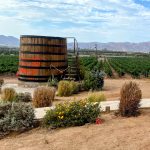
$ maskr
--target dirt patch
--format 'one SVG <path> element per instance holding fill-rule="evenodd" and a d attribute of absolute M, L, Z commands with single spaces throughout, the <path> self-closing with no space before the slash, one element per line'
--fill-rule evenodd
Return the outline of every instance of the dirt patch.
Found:
<path fill-rule="evenodd" d="M 108 150 L 112 149 L 119 150 L 149 150 L 150 144 L 150 110 L 144 110 L 141 116 L 133 118 L 126 118 L 116 117 L 112 114 L 106 114 L 101 116 L 106 120 L 103 124 L 99 125 L 87 125 L 80 127 L 75 127 L 63 129 L 49 131 L 45 129 L 35 129 L 31 131 L 15 136 L 10 136 L 4 139 L 0 140 L 0 149 L 3 150 L 42 150 L 40 149 L 47 150 L 101 150 L 99 149 Z"/>
<path fill-rule="evenodd" d="M 108 101 L 111 100 L 118 100 L 120 97 L 120 90 L 124 83 L 131 81 L 133 81 L 137 82 L 137 85 L 138 83 L 142 91 L 143 97 L 144 98 L 150 98 L 150 90 L 149 92 L 150 84 L 150 79 L 138 79 L 140 80 L 136 79 L 135 80 L 133 79 L 105 79 L 105 83 L 104 86 L 103 91 L 100 92 L 104 93 Z M 90 92 L 81 92 L 83 93 L 76 94 L 72 96 L 68 97 L 58 97 L 57 95 L 56 99 L 59 101 L 60 101 L 64 100 L 63 101 L 67 100 L 65 101 L 76 99 L 82 99 L 87 98 L 87 97 L 89 93 Z"/>

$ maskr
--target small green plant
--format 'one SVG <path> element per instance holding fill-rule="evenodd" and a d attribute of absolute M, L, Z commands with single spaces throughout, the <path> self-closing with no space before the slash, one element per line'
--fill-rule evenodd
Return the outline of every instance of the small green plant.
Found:
<path fill-rule="evenodd" d="M 61 96 L 69 96 L 73 94 L 75 94 L 79 92 L 79 84 L 77 82 L 71 81 L 63 81 L 63 80 L 59 82 L 58 87 L 58 95 Z"/>
<path fill-rule="evenodd" d="M 31 102 L 32 101 L 32 97 L 30 93 L 28 92 L 24 92 L 26 93 L 18 93 L 16 96 L 15 101 L 18 102 Z"/>
<path fill-rule="evenodd" d="M 57 87 L 58 83 L 57 77 L 56 79 L 53 75 L 52 77 L 50 77 L 47 84 L 49 84 L 47 85 L 51 87 L 52 86 Z"/>
<path fill-rule="evenodd" d="M 132 116 L 136 116 L 140 113 L 139 112 L 140 101 L 142 97 L 142 93 L 138 85 L 136 84 L 138 83 L 132 82 L 128 82 L 130 83 L 125 83 L 122 88 L 120 94 L 121 96 L 119 108 L 119 111 L 122 117 L 123 116 L 129 117 Z"/>
<path fill-rule="evenodd" d="M 55 90 L 54 88 L 46 87 L 42 86 L 44 87 L 39 87 L 36 89 L 35 90 L 33 95 L 33 99 L 32 103 L 33 101 L 33 106 L 38 107 L 47 107 L 51 106 L 55 96 Z"/>
<path fill-rule="evenodd" d="M 6 102 L 9 102 L 7 101 L 12 102 L 15 100 L 16 96 L 17 95 L 15 90 L 12 88 L 6 88 L 2 90 L 2 100 Z"/>
<path fill-rule="evenodd" d="M 93 93 L 90 93 L 87 99 L 89 102 L 99 102 L 107 100 L 106 99 L 105 95 L 103 93 L 99 92 L 100 93 L 95 92 L 91 92 Z"/>
<path fill-rule="evenodd" d="M 30 104 L 20 103 L 2 103 L 4 104 L 0 104 L 0 133 L 8 133 L 12 131 L 20 131 L 33 127 L 34 121 L 34 111 Z"/>
<path fill-rule="evenodd" d="M 96 119 L 100 114 L 100 109 L 98 104 L 87 103 L 86 101 L 79 101 L 75 102 L 67 103 L 61 104 L 63 103 L 56 105 L 55 109 L 52 109 L 47 111 L 43 121 L 46 126 L 49 127 L 60 127 L 77 126 L 81 126 L 87 123 L 93 123 L 97 120 Z"/>

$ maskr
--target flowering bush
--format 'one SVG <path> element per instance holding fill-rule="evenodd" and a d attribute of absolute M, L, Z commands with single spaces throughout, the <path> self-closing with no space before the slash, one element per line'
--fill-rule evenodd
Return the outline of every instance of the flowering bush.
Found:
<path fill-rule="evenodd" d="M 99 116 L 100 112 L 99 104 L 96 104 L 88 103 L 85 101 L 77 101 L 79 102 L 75 102 L 60 104 L 56 105 L 56 108 L 51 110 L 48 110 L 45 116 L 43 121 L 46 126 L 55 127 L 60 127 L 75 126 L 79 126 L 83 125 L 87 123 L 93 123 L 95 122 L 97 117 Z"/>

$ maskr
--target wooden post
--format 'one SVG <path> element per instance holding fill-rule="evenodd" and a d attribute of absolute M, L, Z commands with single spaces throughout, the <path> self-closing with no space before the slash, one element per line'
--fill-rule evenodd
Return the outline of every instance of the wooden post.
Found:
<path fill-rule="evenodd" d="M 106 106 L 106 111 L 105 109 L 106 113 L 110 113 L 110 106 Z"/>

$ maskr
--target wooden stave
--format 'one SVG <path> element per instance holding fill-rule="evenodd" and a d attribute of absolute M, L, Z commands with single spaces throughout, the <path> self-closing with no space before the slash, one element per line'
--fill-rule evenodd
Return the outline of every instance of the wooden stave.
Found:
<path fill-rule="evenodd" d="M 39 38 L 35 39 L 31 37 L 31 39 L 27 38 L 22 38 L 21 36 L 21 46 L 20 59 L 19 65 L 20 63 L 20 69 L 23 67 L 21 67 L 24 62 L 25 61 L 29 61 L 27 60 L 29 56 L 28 54 L 22 54 L 22 52 L 27 52 L 27 50 L 29 50 L 34 53 L 30 55 L 30 60 L 35 62 L 40 64 L 38 65 L 37 66 L 37 67 L 42 65 L 42 67 L 44 66 L 48 66 L 51 64 L 55 66 L 56 68 L 58 67 L 62 67 L 64 68 L 59 70 L 65 70 L 63 69 L 67 67 L 67 51 L 66 47 L 67 47 L 66 43 L 66 39 L 58 39 L 60 40 L 54 39 L 56 40 L 51 39 L 50 41 L 47 39 L 41 39 Z M 29 69 L 30 70 L 36 70 L 31 68 L 30 67 L 31 66 L 36 63 L 34 63 L 29 62 L 25 65 L 23 66 L 29 67 L 28 69 L 26 67 L 26 71 L 29 73 L 24 73 L 24 75 L 21 71 L 19 75 L 21 79 L 22 77 L 20 76 L 25 75 L 26 75 L 26 78 L 23 79 L 29 78 L 27 77 L 31 75 L 35 76 L 38 75 L 45 76 L 45 75 L 49 76 L 53 74 L 53 75 L 57 75 L 61 74 L 58 70 L 54 69 L 50 71 L 48 71 L 45 69 L 37 69 L 37 72 L 36 72 L 37 74 L 30 73 Z M 48 56 L 46 56 L 42 54 L 40 56 L 40 54 L 38 55 L 40 59 L 39 60 L 34 58 L 36 52 L 41 52 L 45 51 L 45 50 L 52 53 Z M 49 47 L 44 45 L 48 43 L 48 44 L 59 45 L 61 46 L 59 47 Z M 51 59 L 52 62 L 45 62 L 39 63 L 39 61 L 44 61 L 49 59 Z M 34 45 L 24 45 L 23 47 L 22 43 L 31 43 Z M 38 46 L 35 44 L 43 44 L 43 46 Z M 55 50 L 55 55 L 53 55 L 53 53 Z M 60 54 L 60 52 L 62 53 L 62 51 L 64 52 L 63 54 Z M 59 61 L 63 61 L 61 62 L 57 62 L 57 60 Z M 24 59 L 24 61 L 20 60 L 22 59 Z M 53 62 L 54 61 L 56 62 Z M 32 79 L 33 81 L 33 78 Z M 47 78 L 46 79 L 47 81 Z"/>

